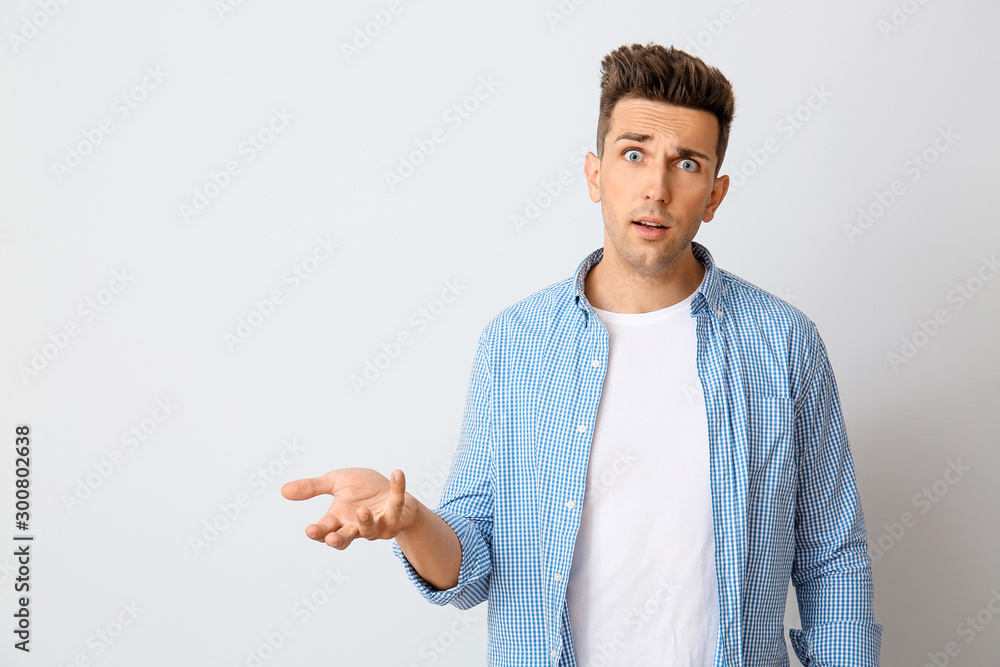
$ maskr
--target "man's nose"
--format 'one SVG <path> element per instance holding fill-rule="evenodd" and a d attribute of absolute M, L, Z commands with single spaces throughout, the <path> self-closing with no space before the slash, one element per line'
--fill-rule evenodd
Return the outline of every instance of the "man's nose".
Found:
<path fill-rule="evenodd" d="M 647 199 L 655 201 L 661 201 L 665 203 L 670 200 L 670 176 L 668 164 L 662 163 L 657 163 L 649 166 L 646 174 L 645 195 Z"/>

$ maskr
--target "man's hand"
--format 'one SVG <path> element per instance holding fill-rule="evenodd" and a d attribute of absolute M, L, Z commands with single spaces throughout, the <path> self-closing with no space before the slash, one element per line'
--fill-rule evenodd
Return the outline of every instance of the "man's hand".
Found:
<path fill-rule="evenodd" d="M 318 477 L 297 480 L 284 484 L 280 493 L 289 500 L 303 500 L 330 493 L 334 499 L 323 517 L 306 528 L 307 536 L 337 549 L 345 549 L 359 536 L 371 540 L 393 538 L 413 524 L 420 508 L 420 502 L 405 492 L 405 478 L 401 470 L 393 470 L 390 480 L 374 470 L 363 468 L 348 468 L 331 471 Z"/>

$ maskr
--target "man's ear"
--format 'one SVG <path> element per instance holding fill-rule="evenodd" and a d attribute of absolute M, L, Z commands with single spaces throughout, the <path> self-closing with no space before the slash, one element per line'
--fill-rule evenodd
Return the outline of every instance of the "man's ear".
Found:
<path fill-rule="evenodd" d="M 716 178 L 713 187 L 708 204 L 703 215 L 703 222 L 709 222 L 713 219 L 716 210 L 723 200 L 728 191 L 730 180 L 729 175 L 723 175 Z"/>
<path fill-rule="evenodd" d="M 585 158 L 584 170 L 589 192 L 589 196 L 594 203 L 598 203 L 601 201 L 600 190 L 600 159 L 592 152 L 588 152 Z"/>

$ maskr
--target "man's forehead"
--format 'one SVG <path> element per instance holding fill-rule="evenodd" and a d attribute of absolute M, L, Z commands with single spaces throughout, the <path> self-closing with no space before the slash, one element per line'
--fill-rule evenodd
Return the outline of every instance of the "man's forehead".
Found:
<path fill-rule="evenodd" d="M 609 129 L 609 141 L 616 142 L 621 134 L 646 135 L 654 139 L 669 137 L 675 138 L 683 136 L 687 142 L 707 142 L 706 148 L 714 148 L 714 144 L 717 139 L 719 127 L 717 118 L 710 112 L 643 98 L 626 98 L 619 101 L 614 108 Z"/>

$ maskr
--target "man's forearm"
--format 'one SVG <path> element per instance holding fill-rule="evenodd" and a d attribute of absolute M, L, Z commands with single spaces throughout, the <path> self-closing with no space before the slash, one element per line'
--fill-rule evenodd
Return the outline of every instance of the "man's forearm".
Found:
<path fill-rule="evenodd" d="M 439 590 L 445 590 L 453 587 L 457 584 L 462 558 L 462 549 L 457 535 L 448 523 L 438 515 L 419 502 L 416 517 L 412 525 L 398 534 L 395 539 L 407 560 L 424 580 Z"/>

